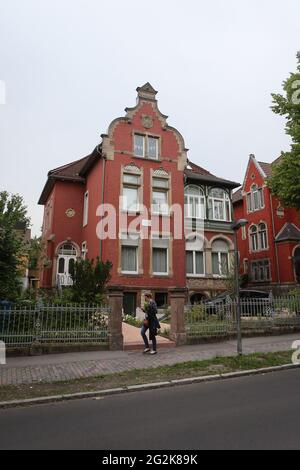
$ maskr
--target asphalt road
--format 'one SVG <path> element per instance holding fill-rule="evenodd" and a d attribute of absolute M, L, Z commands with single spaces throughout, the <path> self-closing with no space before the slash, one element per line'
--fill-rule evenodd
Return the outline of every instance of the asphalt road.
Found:
<path fill-rule="evenodd" d="M 270 374 L 203 384 L 192 385 L 109 397 L 99 400 L 89 400 L 4 410 L 0 411 L 0 449 L 67 449 L 124 450 L 153 449 L 157 450 L 232 449 L 300 449 L 300 370 L 295 370 Z"/>

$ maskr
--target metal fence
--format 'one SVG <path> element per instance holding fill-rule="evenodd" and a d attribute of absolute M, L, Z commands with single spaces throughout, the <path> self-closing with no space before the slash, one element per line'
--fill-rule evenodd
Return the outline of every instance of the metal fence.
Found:
<path fill-rule="evenodd" d="M 271 297 L 264 299 L 241 299 L 241 324 L 243 333 L 251 335 L 284 331 L 289 331 L 297 328 L 300 329 L 300 297 L 285 297 L 275 298 Z M 237 303 L 236 299 L 228 296 L 226 299 L 212 302 L 205 302 L 186 309 L 185 322 L 187 336 L 190 341 L 195 341 L 198 339 L 205 339 L 221 337 L 231 337 L 237 333 L 236 322 Z"/>
<path fill-rule="evenodd" d="M 0 309 L 0 340 L 4 341 L 7 348 L 28 348 L 35 344 L 81 344 L 104 345 L 108 344 L 108 317 L 110 310 L 101 306 L 88 304 L 70 304 L 66 305 L 50 305 L 24 306 L 20 305 L 7 308 Z"/>

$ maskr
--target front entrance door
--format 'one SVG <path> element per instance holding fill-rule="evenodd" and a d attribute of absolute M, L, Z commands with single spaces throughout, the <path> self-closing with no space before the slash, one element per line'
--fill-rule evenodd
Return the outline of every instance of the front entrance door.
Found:
<path fill-rule="evenodd" d="M 71 244 L 65 244 L 60 248 L 58 256 L 57 269 L 57 285 L 66 287 L 67 286 L 71 286 L 73 283 L 71 275 L 72 269 L 77 258 L 76 248 Z"/>
<path fill-rule="evenodd" d="M 124 293 L 123 304 L 124 314 L 127 315 L 131 315 L 135 317 L 136 315 L 137 300 L 136 296 L 137 297 L 136 293 Z"/>
<path fill-rule="evenodd" d="M 295 254 L 295 270 L 297 282 L 300 284 L 300 247 L 296 249 Z"/>

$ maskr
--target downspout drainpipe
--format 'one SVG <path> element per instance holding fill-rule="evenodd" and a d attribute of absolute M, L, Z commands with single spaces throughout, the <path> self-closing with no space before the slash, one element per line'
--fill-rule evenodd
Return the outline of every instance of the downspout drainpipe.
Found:
<path fill-rule="evenodd" d="M 105 204 L 104 203 L 105 191 L 105 182 L 106 164 L 106 156 L 102 156 L 103 165 L 102 172 L 102 190 L 101 201 L 101 205 Z M 100 257 L 101 263 L 103 260 L 103 241 L 101 237 L 100 242 Z"/>
<path fill-rule="evenodd" d="M 279 285 L 281 283 L 280 272 L 279 264 L 278 251 L 278 247 L 275 240 L 276 236 L 275 231 L 274 210 L 271 191 L 270 194 L 270 201 L 271 209 L 272 221 L 273 237 L 273 241 L 275 248 L 276 263 L 277 271 L 277 275 Z"/>

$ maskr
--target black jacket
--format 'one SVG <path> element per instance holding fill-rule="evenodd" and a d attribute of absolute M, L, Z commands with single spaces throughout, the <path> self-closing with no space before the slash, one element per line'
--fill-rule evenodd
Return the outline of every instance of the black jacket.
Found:
<path fill-rule="evenodd" d="M 158 320 L 157 317 L 157 306 L 155 301 L 151 300 L 148 305 L 146 311 L 146 318 L 147 318 L 149 322 L 150 338 L 150 340 L 152 336 L 157 336 L 158 332 L 157 330 L 160 329 L 160 325 Z"/>

